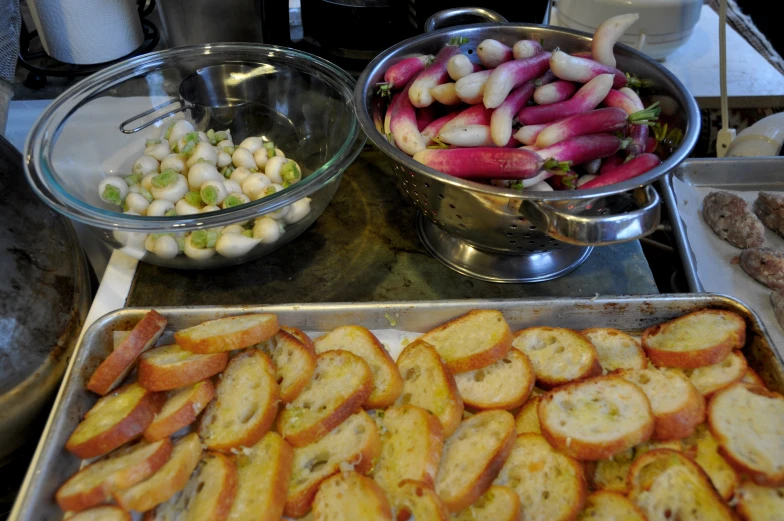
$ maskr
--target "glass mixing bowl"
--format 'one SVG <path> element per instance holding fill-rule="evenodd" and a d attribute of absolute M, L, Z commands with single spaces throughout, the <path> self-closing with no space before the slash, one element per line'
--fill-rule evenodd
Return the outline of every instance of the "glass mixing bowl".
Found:
<path fill-rule="evenodd" d="M 342 173 L 360 152 L 366 140 L 354 116 L 353 79 L 345 72 L 329 62 L 307 53 L 274 46 L 250 44 L 209 44 L 167 50 L 130 59 L 95 74 L 66 91 L 51 104 L 34 124 L 25 146 L 25 172 L 36 193 L 53 209 L 83 224 L 107 244 L 145 262 L 174 268 L 201 269 L 235 265 L 264 256 L 296 238 L 319 217 L 337 190 Z M 149 123 L 173 107 L 166 102 L 180 99 L 180 83 L 191 74 L 206 67 L 228 64 L 245 65 L 253 71 L 255 86 L 252 100 L 229 100 L 233 108 L 191 106 L 173 117 L 189 119 L 198 130 L 229 128 L 236 146 L 247 136 L 264 136 L 302 167 L 302 180 L 270 196 L 222 211 L 170 217 L 151 217 L 127 214 L 100 199 L 97 186 L 106 175 L 128 176 L 134 161 L 144 153 L 145 140 L 158 138 L 173 119 L 169 116 L 135 133 L 121 132 L 121 123 L 133 119 L 132 128 Z M 304 198 L 310 198 L 310 211 L 300 220 L 286 225 L 279 239 L 271 244 L 260 243 L 239 257 L 226 257 L 216 254 L 199 260 L 182 254 L 166 259 L 146 250 L 148 234 L 173 234 L 180 238 L 192 231 L 218 229 L 233 224 L 251 223 L 255 219 L 288 206 Z"/>

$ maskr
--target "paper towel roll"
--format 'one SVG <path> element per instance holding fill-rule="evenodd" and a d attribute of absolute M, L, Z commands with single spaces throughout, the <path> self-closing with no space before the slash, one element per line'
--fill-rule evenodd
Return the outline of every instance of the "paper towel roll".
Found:
<path fill-rule="evenodd" d="M 143 41 L 142 27 L 137 8 L 136 0 L 28 0 L 32 17 L 45 51 L 52 57 L 63 62 L 75 64 L 92 64 L 105 62 L 121 58 L 139 47 Z"/>

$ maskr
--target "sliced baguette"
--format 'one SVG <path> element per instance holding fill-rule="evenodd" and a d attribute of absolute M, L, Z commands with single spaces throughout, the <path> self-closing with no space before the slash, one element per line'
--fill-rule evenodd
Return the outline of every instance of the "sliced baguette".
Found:
<path fill-rule="evenodd" d="M 276 380 L 280 388 L 280 398 L 285 403 L 289 403 L 296 398 L 312 377 L 316 367 L 316 356 L 299 340 L 285 331 L 281 330 L 273 337 L 257 346 L 270 357 L 276 368 Z"/>
<path fill-rule="evenodd" d="M 722 498 L 726 501 L 730 500 L 739 481 L 739 476 L 735 471 L 718 452 L 718 444 L 711 434 L 705 423 L 697 427 L 695 434 L 683 440 L 690 452 L 694 453 L 693 460 L 703 469 Z"/>
<path fill-rule="evenodd" d="M 174 445 L 169 458 L 152 476 L 128 489 L 114 493 L 113 497 L 118 504 L 125 509 L 140 512 L 145 512 L 168 500 L 175 494 L 184 488 L 194 470 L 202 457 L 201 441 L 196 433 L 191 433 L 178 440 Z"/>
<path fill-rule="evenodd" d="M 138 378 L 140 385 L 151 391 L 166 391 L 197 383 L 223 371 L 227 364 L 229 358 L 228 353 L 201 354 L 194 354 L 175 344 L 155 348 L 143 354 L 140 358 L 138 368 Z"/>
<path fill-rule="evenodd" d="M 372 391 L 372 374 L 366 362 L 358 356 L 346 351 L 329 351 L 317 356 L 317 364 L 312 378 L 295 400 L 285 406 L 280 413 L 277 426 L 278 431 L 288 443 L 295 447 L 301 447 L 315 442 L 322 438 L 360 408 Z"/>
<path fill-rule="evenodd" d="M 145 515 L 144 521 L 226 521 L 236 494 L 237 482 L 237 468 L 230 457 L 217 453 L 207 453 L 203 458 L 180 493 L 174 495 L 167 501 Z"/>
<path fill-rule="evenodd" d="M 385 491 L 395 490 L 403 480 L 412 480 L 432 489 L 439 466 L 444 440 L 442 426 L 436 417 L 422 408 L 410 404 L 387 409 L 381 422 L 383 427 L 381 453 L 374 471 L 374 478 Z"/>
<path fill-rule="evenodd" d="M 743 521 L 780 521 L 784 512 L 784 488 L 775 488 L 763 487 L 746 480 L 738 489 L 735 495 L 737 499 L 737 504 L 736 509 Z"/>
<path fill-rule="evenodd" d="M 580 460 L 598 460 L 611 457 L 649 439 L 654 429 L 654 418 L 648 399 L 642 389 L 619 376 L 609 375 L 562 386 L 544 395 L 537 406 L 541 432 L 551 445 L 565 454 Z"/>
<path fill-rule="evenodd" d="M 697 426 L 705 420 L 705 400 L 698 390 L 683 376 L 674 371 L 661 370 L 652 367 L 641 370 L 619 370 L 618 374 L 627 380 L 640 387 L 648 397 L 655 419 L 655 427 L 651 439 L 659 441 L 664 441 L 684 438 L 692 434 Z"/>
<path fill-rule="evenodd" d="M 172 449 L 171 441 L 167 439 L 153 443 L 141 442 L 121 449 L 98 461 L 82 469 L 66 481 L 56 492 L 57 504 L 65 511 L 80 511 L 106 502 L 114 492 L 126 489 L 146 479 L 157 471 L 168 459 Z"/>
<path fill-rule="evenodd" d="M 450 437 L 446 439 L 435 486 L 435 490 L 450 512 L 458 512 L 468 507 L 478 500 L 488 489 L 506 460 L 514 442 L 515 434 L 514 417 L 506 411 L 485 411 L 474 415 L 464 421 Z"/>
<path fill-rule="evenodd" d="M 526 401 L 534 385 L 536 378 L 531 362 L 526 355 L 516 349 L 511 348 L 507 355 L 487 367 L 455 375 L 455 381 L 464 403 L 474 408 L 482 410 L 491 409 L 503 409 L 507 410 L 519 407 Z"/>
<path fill-rule="evenodd" d="M 280 326 L 280 329 L 285 332 L 297 339 L 301 343 L 303 344 L 308 351 L 315 355 L 315 345 L 313 341 L 307 334 L 300 330 L 300 329 L 288 326 Z"/>
<path fill-rule="evenodd" d="M 351 469 L 361 473 L 366 474 L 372 470 L 379 455 L 381 446 L 381 440 L 375 423 L 366 412 L 361 410 L 348 418 L 317 442 L 301 448 L 295 448 L 292 470 L 284 512 L 287 517 L 297 518 L 305 516 L 309 510 L 320 484 L 326 479 L 343 469 L 347 470 Z"/>
<path fill-rule="evenodd" d="M 647 358 L 639 342 L 633 337 L 616 329 L 608 328 L 592 328 L 581 331 L 596 348 L 600 363 L 605 373 L 611 372 L 617 369 L 643 369 L 647 367 Z"/>
<path fill-rule="evenodd" d="M 100 506 L 82 511 L 72 516 L 64 518 L 68 521 L 132 521 L 131 514 L 116 506 Z"/>
<path fill-rule="evenodd" d="M 433 346 L 444 361 L 453 374 L 470 371 L 488 366 L 505 356 L 511 347 L 512 337 L 510 329 L 501 312 L 493 310 L 473 310 L 467 314 L 452 320 L 422 335 L 418 339 Z"/>
<path fill-rule="evenodd" d="M 745 374 L 741 381 L 750 384 L 764 388 L 767 388 L 764 382 L 757 372 L 754 371 L 751 367 L 747 367 L 746 373 Z"/>
<path fill-rule="evenodd" d="M 759 485 L 774 487 L 784 486 L 784 398 L 780 394 L 747 384 L 737 383 L 717 393 L 711 398 L 708 409 L 709 428 L 719 445 L 721 453 L 737 471 L 748 476 Z"/>
<path fill-rule="evenodd" d="M 275 378 L 275 369 L 268 357 L 259 350 L 249 350 L 232 358 L 222 376 L 215 393 L 216 399 L 209 404 L 201 419 L 198 431 L 206 447 L 212 450 L 227 452 L 240 447 L 249 447 L 253 445 L 265 435 L 271 426 L 278 411 L 279 391 Z"/>
<path fill-rule="evenodd" d="M 421 341 L 414 341 L 405 348 L 398 357 L 397 364 L 404 381 L 402 393 L 396 401 L 395 405 L 402 405 L 411 404 L 422 408 L 434 414 L 439 420 L 443 428 L 444 437 L 451 435 L 460 423 L 463 413 L 464 407 L 453 376 L 444 363 L 433 346 Z"/>
<path fill-rule="evenodd" d="M 657 324 L 645 330 L 642 337 L 642 347 L 654 365 L 690 369 L 716 364 L 724 360 L 733 350 L 742 348 L 745 342 L 746 324 L 743 318 L 733 312 L 721 310 L 700 310 L 662 324 Z"/>
<path fill-rule="evenodd" d="M 145 429 L 143 436 L 149 441 L 154 441 L 168 437 L 184 427 L 193 423 L 204 408 L 209 404 L 215 393 L 214 386 L 210 380 L 205 380 L 174 393 L 165 403 L 151 424 Z"/>
<path fill-rule="evenodd" d="M 538 415 L 538 404 L 541 399 L 541 395 L 537 396 L 533 396 L 525 403 L 516 416 L 516 430 L 517 434 L 532 433 L 541 434 L 541 428 Z"/>
<path fill-rule="evenodd" d="M 585 507 L 577 517 L 576 521 L 648 521 L 636 505 L 624 496 L 615 492 L 605 491 L 598 491 L 591 494 L 587 497 Z"/>
<path fill-rule="evenodd" d="M 434 521 L 450 521 L 449 513 L 438 495 L 429 486 L 413 481 L 405 480 L 392 490 L 385 490 L 391 506 L 393 518 L 397 521 L 415 521 L 419 520 Z"/>
<path fill-rule="evenodd" d="M 597 352 L 593 345 L 585 336 L 575 331 L 563 328 L 541 327 L 532 327 L 520 331 L 515 334 L 513 346 L 520 350 L 528 356 L 533 365 L 537 380 L 537 385 L 543 389 L 550 389 L 563 384 L 588 378 L 602 374 L 602 369 Z"/>
<path fill-rule="evenodd" d="M 368 365 L 373 375 L 373 390 L 363 406 L 368 409 L 385 408 L 393 404 L 402 391 L 403 383 L 399 370 L 394 361 L 385 348 L 371 332 L 364 327 L 351 325 L 339 327 L 314 340 L 316 354 L 339 349 L 350 352 L 362 358 Z"/>
<path fill-rule="evenodd" d="M 141 435 L 151 422 L 162 406 L 165 396 L 150 392 L 135 382 L 116 390 L 98 400 L 86 414 L 84 419 L 76 428 L 66 443 L 66 449 L 83 459 L 87 459 L 106 454 Z"/>
<path fill-rule="evenodd" d="M 275 432 L 269 432 L 253 447 L 243 449 L 235 457 L 238 476 L 237 492 L 227 521 L 278 521 L 282 515 L 288 489 L 288 485 L 292 470 L 293 452 L 290 446 Z"/>
<path fill-rule="evenodd" d="M 174 333 L 175 342 L 184 349 L 199 354 L 204 354 L 243 349 L 265 341 L 275 335 L 279 329 L 277 316 L 273 314 L 263 313 L 259 314 L 246 315 L 216 319 Z"/>
<path fill-rule="evenodd" d="M 106 394 L 119 385 L 132 368 L 138 356 L 156 344 L 167 324 L 167 320 L 155 311 L 151 310 L 143 317 L 123 340 L 96 369 L 87 384 L 88 389 L 102 396 Z"/>
<path fill-rule="evenodd" d="M 579 462 L 553 449 L 541 435 L 528 433 L 517 436 L 510 455 L 493 484 L 506 486 L 512 488 L 520 498 L 525 521 L 572 521 L 583 508 L 587 492 L 583 469 Z"/>
<path fill-rule="evenodd" d="M 747 362 L 744 356 L 737 350 L 729 354 L 723 361 L 716 364 L 694 369 L 688 369 L 684 371 L 686 375 L 694 386 L 707 398 L 714 393 L 736 382 L 742 380 L 747 370 Z"/>
<path fill-rule="evenodd" d="M 356 472 L 345 472 L 334 475 L 323 482 L 316 495 L 313 504 L 313 521 L 392 521 L 392 512 L 388 501 L 383 491 L 373 480 Z"/>
<path fill-rule="evenodd" d="M 452 515 L 452 521 L 522 521 L 522 510 L 520 498 L 515 491 L 505 486 L 493 485 L 488 490 L 476 503 L 464 510 Z"/>
<path fill-rule="evenodd" d="M 701 468 L 681 453 L 666 449 L 658 449 L 649 452 L 636 460 L 631 467 L 628 478 L 630 491 L 628 496 L 640 509 L 649 521 L 665 521 L 677 519 L 681 521 L 733 521 L 735 518 L 731 510 L 720 497 Z"/>
<path fill-rule="evenodd" d="M 592 472 L 586 472 L 593 489 L 611 491 L 626 494 L 628 490 L 627 476 L 634 459 L 652 450 L 665 448 L 684 452 L 684 444 L 679 440 L 659 442 L 645 442 L 608 459 L 597 461 Z"/>

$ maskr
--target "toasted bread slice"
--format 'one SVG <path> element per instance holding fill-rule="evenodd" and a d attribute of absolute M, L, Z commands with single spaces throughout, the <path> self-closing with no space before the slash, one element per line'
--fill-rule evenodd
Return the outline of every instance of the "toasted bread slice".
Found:
<path fill-rule="evenodd" d="M 563 384 L 588 378 L 602 374 L 602 369 L 596 349 L 586 337 L 580 333 L 568 329 L 547 327 L 532 327 L 520 331 L 515 334 L 513 346 L 527 355 L 532 362 L 537 380 L 537 385 L 543 389 L 550 389 Z"/>
<path fill-rule="evenodd" d="M 313 341 L 307 334 L 300 330 L 300 329 L 288 326 L 280 326 L 280 329 L 285 332 L 297 339 L 301 343 L 303 344 L 308 351 L 315 355 L 316 353 L 315 349 L 315 345 Z"/>
<path fill-rule="evenodd" d="M 718 391 L 736 382 L 742 380 L 747 370 L 747 362 L 744 356 L 737 350 L 731 353 L 721 362 L 712 365 L 694 369 L 686 369 L 684 372 L 691 382 L 706 398 Z"/>
<path fill-rule="evenodd" d="M 779 521 L 784 511 L 784 488 L 772 488 L 759 486 L 750 481 L 746 481 L 740 485 L 735 495 L 737 502 L 736 510 L 743 521 Z"/>
<path fill-rule="evenodd" d="M 193 423 L 201 412 L 213 398 L 215 391 L 214 386 L 210 380 L 205 380 L 174 393 L 165 403 L 151 424 L 145 429 L 143 436 L 149 441 L 155 441 L 170 436 L 182 428 Z"/>
<path fill-rule="evenodd" d="M 227 521 L 278 521 L 283 513 L 292 468 L 293 452 L 290 446 L 275 432 L 269 432 L 253 447 L 243 449 L 235 457 L 238 474 L 238 482 L 237 491 L 232 508 Z"/>
<path fill-rule="evenodd" d="M 442 424 L 444 437 L 451 435 L 460 423 L 463 413 L 464 407 L 453 376 L 440 357 L 433 346 L 421 341 L 414 341 L 404 348 L 397 360 L 397 364 L 404 381 L 403 392 L 397 400 L 395 405 L 404 405 L 409 404 L 418 406 L 434 414 Z"/>
<path fill-rule="evenodd" d="M 453 515 L 452 521 L 522 521 L 522 508 L 520 499 L 515 491 L 505 486 L 493 485 L 488 490 L 476 503 L 464 510 Z"/>
<path fill-rule="evenodd" d="M 88 510 L 84 510 L 72 516 L 64 518 L 68 521 L 132 521 L 131 514 L 116 506 L 99 506 Z"/>
<path fill-rule="evenodd" d="M 583 470 L 579 462 L 553 449 L 542 435 L 527 433 L 517 436 L 510 455 L 493 484 L 507 486 L 515 490 L 520 499 L 526 520 L 568 521 L 573 520 L 584 505 L 587 491 Z"/>
<path fill-rule="evenodd" d="M 351 325 L 338 327 L 315 340 L 315 349 L 317 354 L 339 349 L 350 352 L 362 358 L 368 365 L 373 375 L 373 390 L 364 405 L 366 409 L 385 408 L 393 404 L 402 391 L 403 383 L 399 370 L 394 361 L 385 348 L 371 332 L 364 327 Z"/>
<path fill-rule="evenodd" d="M 168 459 L 172 449 L 171 441 L 167 439 L 152 443 L 142 442 L 123 448 L 96 462 L 82 469 L 66 481 L 57 491 L 56 500 L 63 511 L 80 511 L 106 502 L 114 492 L 126 489 L 154 474 Z"/>
<path fill-rule="evenodd" d="M 372 390 L 372 374 L 366 362 L 358 356 L 346 351 L 329 351 L 317 356 L 317 364 L 313 377 L 296 399 L 281 410 L 277 427 L 279 433 L 294 447 L 301 447 L 319 440 L 362 406 Z"/>
<path fill-rule="evenodd" d="M 277 375 L 276 379 L 280 388 L 280 398 L 285 403 L 289 403 L 295 399 L 310 380 L 316 368 L 316 356 L 299 340 L 281 329 L 274 337 L 257 346 L 268 355 L 275 365 Z"/>
<path fill-rule="evenodd" d="M 167 324 L 167 320 L 155 311 L 151 310 L 143 317 L 123 340 L 96 369 L 87 384 L 88 389 L 102 396 L 106 394 L 120 384 L 132 368 L 138 356 L 156 344 Z"/>
<path fill-rule="evenodd" d="M 249 350 L 233 358 L 223 373 L 216 390 L 216 400 L 210 403 L 203 415 L 199 427 L 199 434 L 207 448 L 223 452 L 228 452 L 243 446 L 248 447 L 253 445 L 265 435 L 271 426 L 278 411 L 279 392 L 274 367 L 268 357 L 259 350 Z"/>
<path fill-rule="evenodd" d="M 516 430 L 517 434 L 532 433 L 541 434 L 541 428 L 538 415 L 538 404 L 541 399 L 541 395 L 537 396 L 533 396 L 525 403 L 516 416 Z"/>
<path fill-rule="evenodd" d="M 237 484 L 237 469 L 231 458 L 220 453 L 207 453 L 203 458 L 180 493 L 174 495 L 167 501 L 145 515 L 144 521 L 226 521 L 236 494 Z"/>
<path fill-rule="evenodd" d="M 754 371 L 751 367 L 747 367 L 746 374 L 745 372 L 744 376 L 741 381 L 750 384 L 764 388 L 767 388 L 764 382 L 757 372 Z"/>
<path fill-rule="evenodd" d="M 684 452 L 684 444 L 679 440 L 658 442 L 645 442 L 616 455 L 611 458 L 597 461 L 592 472 L 586 473 L 593 489 L 612 491 L 624 494 L 628 493 L 628 484 L 626 479 L 634 459 L 652 450 L 665 448 Z"/>
<path fill-rule="evenodd" d="M 578 515 L 576 521 L 648 521 L 636 505 L 624 496 L 616 492 L 604 491 L 598 491 L 591 494 L 587 497 L 585 507 Z"/>
<path fill-rule="evenodd" d="M 724 360 L 733 350 L 742 348 L 745 342 L 746 324 L 743 318 L 733 312 L 721 310 L 700 310 L 667 322 L 650 327 L 644 333 L 642 339 L 642 347 L 654 365 L 690 369 L 716 364 Z"/>
<path fill-rule="evenodd" d="M 605 373 L 611 372 L 617 369 L 643 369 L 647 367 L 647 358 L 639 342 L 633 337 L 616 329 L 608 328 L 592 328 L 581 331 L 596 348 L 600 363 Z"/>
<path fill-rule="evenodd" d="M 393 489 L 385 491 L 389 500 L 394 520 L 405 520 L 450 521 L 449 513 L 444 504 L 432 488 L 414 481 L 405 480 Z"/>
<path fill-rule="evenodd" d="M 682 521 L 733 521 L 735 518 L 731 510 L 720 497 L 701 468 L 680 452 L 664 449 L 658 449 L 649 452 L 636 460 L 631 467 L 628 478 L 630 491 L 628 496 L 640 509 L 649 521 L 661 521 L 678 519 Z"/>
<path fill-rule="evenodd" d="M 265 341 L 275 335 L 279 329 L 277 316 L 273 314 L 263 313 L 215 319 L 174 333 L 175 342 L 184 349 L 199 354 L 204 354 L 243 349 Z"/>
<path fill-rule="evenodd" d="M 165 396 L 147 390 L 135 383 L 125 386 L 98 400 L 86 414 L 84 420 L 79 424 L 66 443 L 66 449 L 83 459 L 87 459 L 106 454 L 141 435 L 151 422 L 162 406 Z"/>
<path fill-rule="evenodd" d="M 175 494 L 184 488 L 194 470 L 202 457 L 201 441 L 196 433 L 191 433 L 178 440 L 174 445 L 169 458 L 152 476 L 128 489 L 113 494 L 115 501 L 126 510 L 133 510 L 139 512 L 145 512 L 168 500 Z"/>
<path fill-rule="evenodd" d="M 374 478 L 385 491 L 394 490 L 403 480 L 412 480 L 432 489 L 438 469 L 444 441 L 442 426 L 436 417 L 422 408 L 410 404 L 387 409 L 382 420 L 383 429 L 381 453 L 374 471 Z"/>
<path fill-rule="evenodd" d="M 747 384 L 737 383 L 717 393 L 711 398 L 708 409 L 709 428 L 719 445 L 721 453 L 738 472 L 748 475 L 757 484 L 774 487 L 784 486 L 784 405 L 784 398 L 780 394 Z"/>
<path fill-rule="evenodd" d="M 450 512 L 458 512 L 470 506 L 478 500 L 488 489 L 506 460 L 514 442 L 515 434 L 514 417 L 506 411 L 485 411 L 474 415 L 464 421 L 452 435 L 445 441 L 443 454 L 436 481 L 436 491 Z"/>
<path fill-rule="evenodd" d="M 284 512 L 286 516 L 296 518 L 301 517 L 308 513 L 319 486 L 324 480 L 343 469 L 347 470 L 351 469 L 364 474 L 371 471 L 380 453 L 381 440 L 375 423 L 366 412 L 361 410 L 348 418 L 317 442 L 301 448 L 295 448 L 292 470 Z"/>
<path fill-rule="evenodd" d="M 433 346 L 444 361 L 451 372 L 455 374 L 482 368 L 492 364 L 506 355 L 511 347 L 512 337 L 510 329 L 501 312 L 493 310 L 473 310 L 467 314 L 452 320 L 422 335 L 419 339 Z"/>
<path fill-rule="evenodd" d="M 350 471 L 334 475 L 323 482 L 316 495 L 313 504 L 313 515 L 314 521 L 353 521 L 357 520 L 378 521 L 392 521 L 392 512 L 388 501 L 383 491 L 373 480 L 358 473 Z"/>
<path fill-rule="evenodd" d="M 641 388 L 648 397 L 655 419 L 655 427 L 651 439 L 659 441 L 663 441 L 683 438 L 692 434 L 697 426 L 705 420 L 705 400 L 698 390 L 683 376 L 674 371 L 670 371 L 653 368 L 648 368 L 641 370 L 619 370 L 618 374 Z"/>
<path fill-rule="evenodd" d="M 689 451 L 694 454 L 693 460 L 703 469 L 722 498 L 726 501 L 731 499 L 740 480 L 738 474 L 724 459 L 718 452 L 718 444 L 711 434 L 706 424 L 700 424 L 693 435 L 683 440 Z"/>
<path fill-rule="evenodd" d="M 579 460 L 598 460 L 611 457 L 649 439 L 654 429 L 654 418 L 648 399 L 642 389 L 618 376 L 608 375 L 562 386 L 544 395 L 538 405 L 538 415 L 542 433 L 551 445 L 565 454 Z"/>
<path fill-rule="evenodd" d="M 512 348 L 507 355 L 487 367 L 455 375 L 455 381 L 464 403 L 474 408 L 482 410 L 491 409 L 503 409 L 507 410 L 519 407 L 527 400 L 534 385 L 536 378 L 531 362 L 526 355 L 516 349 Z"/>
<path fill-rule="evenodd" d="M 139 384 L 151 391 L 165 391 L 179 388 L 199 382 L 223 371 L 227 364 L 229 358 L 228 353 L 200 354 L 194 354 L 175 344 L 155 348 L 143 354 L 140 358 L 138 368 L 138 376 Z"/>

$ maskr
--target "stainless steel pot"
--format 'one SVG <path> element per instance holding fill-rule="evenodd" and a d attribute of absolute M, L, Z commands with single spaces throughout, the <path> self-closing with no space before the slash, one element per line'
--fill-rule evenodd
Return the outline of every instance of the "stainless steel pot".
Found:
<path fill-rule="evenodd" d="M 548 192 L 522 192 L 455 178 L 418 163 L 389 143 L 381 130 L 385 105 L 374 92 L 388 67 L 406 56 L 417 53 L 435 54 L 455 36 L 470 38 L 462 49 L 475 60 L 476 46 L 485 38 L 493 38 L 510 45 L 521 39 L 543 40 L 546 49 L 559 48 L 567 52 L 590 50 L 591 34 L 539 25 L 493 23 L 461 26 L 439 30 L 406 40 L 387 50 L 371 62 L 361 75 L 355 89 L 356 110 L 360 124 L 370 140 L 390 159 L 401 190 L 419 209 L 418 230 L 420 237 L 432 254 L 457 271 L 476 278 L 497 282 L 532 282 L 551 279 L 570 272 L 586 259 L 593 246 L 629 241 L 653 233 L 660 220 L 661 202 L 657 192 L 649 185 L 679 164 L 691 151 L 697 141 L 700 125 L 698 106 L 683 84 L 659 63 L 624 45 L 616 45 L 617 68 L 653 82 L 652 93 L 670 96 L 676 102 L 685 138 L 679 148 L 658 167 L 632 180 L 603 188 Z"/>

